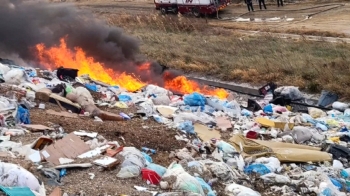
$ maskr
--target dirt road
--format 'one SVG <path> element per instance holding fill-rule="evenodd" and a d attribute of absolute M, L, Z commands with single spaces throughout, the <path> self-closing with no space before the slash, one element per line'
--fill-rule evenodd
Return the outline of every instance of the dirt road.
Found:
<path fill-rule="evenodd" d="M 310 3 L 287 4 L 283 7 L 278 7 L 274 4 L 267 4 L 267 10 L 260 11 L 256 2 L 254 1 L 255 12 L 247 12 L 247 7 L 243 4 L 232 4 L 230 5 L 220 13 L 220 17 L 228 20 L 209 19 L 210 23 L 214 26 L 233 29 L 263 31 L 268 31 L 282 33 L 287 33 L 311 35 L 322 35 L 330 37 L 350 37 L 350 23 L 349 19 L 350 7 L 349 3 Z M 106 0 L 87 1 L 82 0 L 77 3 L 79 7 L 93 11 L 94 13 L 107 15 L 112 14 L 117 14 L 148 15 L 154 13 L 159 13 L 155 10 L 153 0 L 136 0 L 132 1 Z M 232 19 L 236 19 L 241 18 L 240 22 L 230 20 Z"/>

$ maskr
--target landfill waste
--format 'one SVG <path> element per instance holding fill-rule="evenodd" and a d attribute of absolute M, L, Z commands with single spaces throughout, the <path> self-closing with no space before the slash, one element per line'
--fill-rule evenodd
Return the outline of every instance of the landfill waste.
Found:
<path fill-rule="evenodd" d="M 130 195 L 212 195 L 255 196 L 276 194 L 287 195 L 346 195 L 350 190 L 350 155 L 349 144 L 350 113 L 349 104 L 338 101 L 338 96 L 328 91 L 323 91 L 319 101 L 308 105 L 306 96 L 293 86 L 278 86 L 269 84 L 260 89 L 263 99 L 230 92 L 230 97 L 225 98 L 194 92 L 178 95 L 165 88 L 150 84 L 132 92 L 126 90 L 119 86 L 106 84 L 93 79 L 88 75 L 80 75 L 78 70 L 62 67 L 52 71 L 16 66 L 5 63 L 11 61 L 0 61 L 0 156 L 5 157 L 7 162 L 0 162 L 0 190 L 9 194 L 11 190 L 31 193 L 42 196 L 57 187 L 74 186 L 74 190 L 85 191 L 90 188 L 70 183 L 65 183 L 67 179 L 86 177 L 89 182 L 98 183 L 102 178 L 104 183 L 127 181 L 125 187 L 131 187 Z M 24 168 L 16 165 L 18 160 L 32 165 Z M 111 170 L 117 170 L 113 175 Z"/>

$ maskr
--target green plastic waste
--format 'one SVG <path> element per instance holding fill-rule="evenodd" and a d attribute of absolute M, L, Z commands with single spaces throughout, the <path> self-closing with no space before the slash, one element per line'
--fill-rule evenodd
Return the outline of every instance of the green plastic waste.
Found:
<path fill-rule="evenodd" d="M 6 187 L 0 186 L 0 190 L 4 192 L 5 193 L 7 194 L 5 195 L 12 196 L 35 196 L 35 194 L 27 187 Z"/>
<path fill-rule="evenodd" d="M 66 86 L 65 90 L 67 94 L 71 93 L 74 89 L 71 85 L 66 85 Z"/>

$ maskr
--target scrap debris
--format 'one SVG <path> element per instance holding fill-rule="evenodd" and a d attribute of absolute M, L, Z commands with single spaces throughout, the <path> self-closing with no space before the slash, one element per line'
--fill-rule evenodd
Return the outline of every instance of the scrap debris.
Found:
<path fill-rule="evenodd" d="M 263 98 L 250 97 L 232 93 L 225 99 L 196 93 L 177 95 L 159 86 L 147 85 L 137 91 L 129 92 L 124 89 L 91 79 L 88 75 L 79 76 L 79 70 L 73 70 L 62 67 L 56 72 L 0 63 L 0 71 L 2 79 L 0 95 L 0 117 L 1 129 L 0 156 L 12 160 L 23 160 L 37 166 L 34 170 L 29 166 L 24 168 L 11 163 L 0 162 L 0 190 L 9 195 L 14 195 L 16 191 L 32 195 L 44 196 L 48 191 L 52 196 L 74 194 L 66 192 L 64 182 L 73 172 L 86 172 L 86 178 L 93 182 L 100 174 L 111 175 L 112 170 L 118 170 L 113 178 L 124 180 L 134 178 L 139 179 L 138 184 L 126 184 L 142 194 L 175 195 L 185 192 L 195 195 L 246 195 L 255 196 L 276 194 L 289 195 L 345 195 L 350 189 L 349 141 L 350 110 L 349 104 L 338 101 L 338 97 L 324 90 L 318 102 L 312 105 L 296 87 L 269 84 L 260 89 Z M 56 119 L 71 119 L 78 120 L 83 124 L 89 120 L 97 124 L 95 128 L 79 129 L 77 124 L 75 130 L 65 131 L 66 124 L 50 122 L 43 116 L 41 124 L 33 124 L 31 118 L 38 108 L 47 116 L 52 116 Z M 149 133 L 153 137 L 157 137 L 159 143 L 164 143 L 165 139 L 170 139 L 180 143 L 182 147 L 163 144 L 169 149 L 160 149 L 147 142 L 141 146 L 132 146 L 140 138 L 142 133 Z M 134 130 L 120 130 L 121 126 L 125 127 L 137 120 L 141 122 L 138 134 L 134 134 Z M 98 127 L 108 122 L 113 122 L 112 130 L 102 130 Z M 165 138 L 165 131 L 158 132 L 160 127 L 165 127 L 168 132 L 173 132 L 174 138 Z M 18 138 L 33 138 L 28 144 L 19 142 Z M 166 159 L 170 165 L 156 163 L 159 157 Z M 6 74 L 16 74 L 17 80 L 12 79 Z M 133 134 L 131 140 L 124 136 L 127 133 Z M 53 110 L 50 104 L 57 105 L 58 111 Z M 106 139 L 107 132 L 115 135 Z M 158 123 L 160 126 L 151 126 L 151 122 Z M 120 112 L 116 113 L 112 108 L 118 108 Z M 39 176 L 31 173 L 40 171 Z"/>

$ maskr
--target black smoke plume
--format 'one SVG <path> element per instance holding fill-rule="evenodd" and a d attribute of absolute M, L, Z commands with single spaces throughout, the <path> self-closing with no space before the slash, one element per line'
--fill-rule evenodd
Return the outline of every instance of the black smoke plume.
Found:
<path fill-rule="evenodd" d="M 61 3 L 55 4 L 44 2 L 27 2 L 20 0 L 2 0 L 0 6 L 0 50 L 2 54 L 11 55 L 16 55 L 26 62 L 37 63 L 36 55 L 31 48 L 39 43 L 43 43 L 48 47 L 59 44 L 60 38 L 67 36 L 66 40 L 68 48 L 80 47 L 85 51 L 88 56 L 93 57 L 96 61 L 101 62 L 108 68 L 129 73 L 135 73 L 146 80 L 152 79 L 155 84 L 162 85 L 160 74 L 164 71 L 163 67 L 156 63 L 152 63 L 151 70 L 151 75 L 144 76 L 142 73 L 138 73 L 136 68 L 140 61 L 139 41 L 135 38 L 125 34 L 122 29 L 116 27 L 112 27 L 102 20 L 97 19 L 91 12 L 76 8 L 73 4 Z"/>

